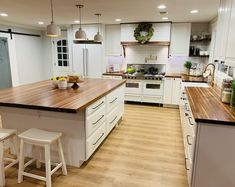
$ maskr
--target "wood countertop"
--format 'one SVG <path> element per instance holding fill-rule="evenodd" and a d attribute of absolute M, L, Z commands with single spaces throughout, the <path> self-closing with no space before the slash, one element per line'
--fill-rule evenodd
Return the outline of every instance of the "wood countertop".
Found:
<path fill-rule="evenodd" d="M 202 77 L 204 76 L 195 76 L 181 75 L 182 82 L 198 82 L 207 83 L 208 79 L 207 81 L 207 78 Z"/>
<path fill-rule="evenodd" d="M 125 83 L 125 80 L 119 80 L 97 79 L 84 79 L 84 83 L 79 83 L 80 88 L 76 90 L 71 88 L 66 90 L 62 90 L 53 88 L 50 80 L 12 88 L 3 90 L 0 91 L 0 106 L 4 106 L 18 108 L 34 109 L 39 110 L 51 111 L 72 113 L 76 113 L 80 110 L 84 109 L 91 104 L 101 98 L 115 89 Z"/>
<path fill-rule="evenodd" d="M 220 91 L 218 88 L 214 88 L 210 87 L 211 88 L 193 87 L 189 87 L 185 89 L 188 96 L 190 106 L 194 117 L 196 122 L 212 123 L 216 124 L 235 125 L 235 110 L 234 110 L 227 104 L 222 103 L 220 99 Z"/>

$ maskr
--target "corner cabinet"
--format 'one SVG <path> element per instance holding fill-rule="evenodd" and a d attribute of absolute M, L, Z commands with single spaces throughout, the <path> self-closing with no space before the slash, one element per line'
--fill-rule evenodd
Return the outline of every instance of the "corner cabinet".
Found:
<path fill-rule="evenodd" d="M 170 55 L 171 56 L 189 56 L 190 39 L 191 31 L 191 23 L 174 23 L 172 24 L 171 37 Z"/>
<path fill-rule="evenodd" d="M 164 80 L 164 91 L 163 104 L 166 105 L 179 105 L 181 90 L 181 79 L 179 78 L 167 78 L 167 76 Z"/>
<path fill-rule="evenodd" d="M 154 33 L 154 34 L 150 41 L 166 42 L 170 42 L 171 34 L 171 23 L 153 23 Z M 139 24 L 121 24 L 121 41 L 124 42 L 136 42 L 136 40 L 134 36 L 134 31 L 138 25 Z"/>

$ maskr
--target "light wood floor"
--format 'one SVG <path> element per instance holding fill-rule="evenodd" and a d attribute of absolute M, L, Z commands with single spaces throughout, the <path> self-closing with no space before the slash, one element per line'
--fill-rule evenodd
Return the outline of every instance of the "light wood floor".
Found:
<path fill-rule="evenodd" d="M 60 172 L 56 173 L 53 177 L 53 187 L 188 187 L 187 183 L 186 174 L 184 167 L 184 155 L 182 137 L 181 133 L 179 113 L 178 109 L 169 109 L 150 106 L 134 105 L 129 104 L 125 106 L 125 114 L 122 123 L 113 131 L 100 148 L 89 161 L 79 169 L 68 167 L 68 176 L 62 176 Z M 23 183 L 17 185 L 17 171 L 15 167 L 6 172 L 6 187 L 13 187 L 17 186 L 22 187 L 44 187 L 46 183 L 35 180 L 26 177 Z"/>

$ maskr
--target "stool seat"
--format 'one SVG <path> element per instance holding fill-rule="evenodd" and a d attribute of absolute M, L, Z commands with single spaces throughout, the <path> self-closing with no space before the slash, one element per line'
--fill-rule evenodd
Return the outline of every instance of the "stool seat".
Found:
<path fill-rule="evenodd" d="M 2 141 L 6 139 L 8 139 L 8 137 L 9 137 L 16 134 L 16 130 L 12 129 L 2 129 L 1 127 L 0 132 L 0 141 Z"/>
<path fill-rule="evenodd" d="M 26 141 L 35 142 L 45 144 L 43 143 L 50 144 L 55 141 L 62 136 L 62 133 L 52 132 L 50 132 L 38 129 L 32 128 L 18 135 L 18 137 L 25 140 Z"/>

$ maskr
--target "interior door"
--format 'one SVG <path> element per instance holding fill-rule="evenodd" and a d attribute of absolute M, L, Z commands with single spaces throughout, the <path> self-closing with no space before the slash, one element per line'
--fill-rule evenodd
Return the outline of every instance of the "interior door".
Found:
<path fill-rule="evenodd" d="M 53 67 L 54 72 L 54 76 L 66 76 L 70 73 L 71 67 L 71 62 L 69 56 L 68 40 L 65 38 L 58 38 L 53 40 L 53 51 L 54 57 L 53 55 L 54 62 Z"/>
<path fill-rule="evenodd" d="M 13 87 L 12 86 L 11 72 L 10 65 L 9 50 L 8 43 L 8 39 L 3 37 L 0 37 L 0 89 L 5 88 Z"/>

